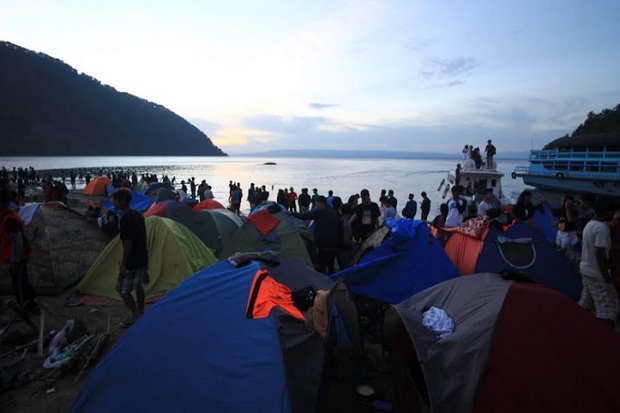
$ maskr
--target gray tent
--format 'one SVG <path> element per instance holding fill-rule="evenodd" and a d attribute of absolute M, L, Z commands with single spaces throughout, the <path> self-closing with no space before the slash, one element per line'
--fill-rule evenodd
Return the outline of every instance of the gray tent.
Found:
<path fill-rule="evenodd" d="M 26 225 L 26 230 L 31 246 L 31 254 L 28 266 L 30 280 L 37 294 L 44 295 L 53 295 L 61 292 L 82 278 L 107 243 L 103 234 L 91 219 L 59 202 L 44 204 L 32 204 L 20 208 L 20 215 Z M 0 279 L 0 292 L 5 293 L 11 293 L 11 281 L 6 273 Z"/>

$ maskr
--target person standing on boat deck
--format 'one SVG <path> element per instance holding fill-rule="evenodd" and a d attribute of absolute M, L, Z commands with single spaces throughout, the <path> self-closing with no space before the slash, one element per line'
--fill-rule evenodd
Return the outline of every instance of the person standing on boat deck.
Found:
<path fill-rule="evenodd" d="M 458 162 L 455 171 L 455 180 L 454 185 L 456 186 L 460 184 L 461 176 L 461 164 L 459 163 Z"/>
<path fill-rule="evenodd" d="M 589 310 L 594 310 L 595 316 L 612 328 L 618 315 L 619 309 L 618 295 L 614 286 L 608 262 L 609 252 L 612 246 L 611 242 L 610 229 L 604 222 L 610 217 L 611 209 L 604 200 L 599 200 L 594 208 L 596 215 L 586 225 L 583 231 L 582 250 L 579 268 L 582 278 L 583 287 L 579 304 Z"/>
<path fill-rule="evenodd" d="M 431 206 L 431 202 L 427 195 L 427 194 L 424 190 L 421 194 L 422 198 L 420 209 L 421 209 L 421 220 L 426 221 L 430 212 Z"/>
<path fill-rule="evenodd" d="M 463 155 L 463 159 L 462 160 L 464 161 L 468 159 L 469 145 L 465 145 L 463 150 L 462 151 Z"/>
<path fill-rule="evenodd" d="M 447 204 L 448 208 L 448 212 L 445 221 L 445 227 L 457 227 L 462 223 L 464 218 L 463 215 L 467 207 L 467 201 L 463 198 L 461 198 L 461 194 L 462 188 L 460 185 L 456 185 L 451 188 L 452 199 L 449 200 Z"/>
<path fill-rule="evenodd" d="M 496 149 L 494 145 L 493 146 L 492 141 L 493 140 L 489 139 L 485 148 L 486 155 L 487 159 L 487 169 L 494 169 L 493 162 L 493 157 L 496 153 Z"/>
<path fill-rule="evenodd" d="M 377 228 L 379 217 L 381 216 L 381 212 L 377 204 L 371 201 L 370 195 L 368 189 L 364 189 L 360 192 L 361 202 L 355 209 L 353 214 L 350 219 L 353 228 L 357 230 L 356 237 L 363 241 Z M 355 223 L 359 219 L 359 223 L 356 227 Z"/>
<path fill-rule="evenodd" d="M 147 239 L 145 221 L 143 215 L 129 207 L 132 197 L 132 192 L 124 187 L 111 194 L 115 210 L 122 213 L 120 220 L 120 236 L 123 250 L 116 288 L 125 304 L 132 313 L 132 318 L 125 321 L 120 325 L 127 328 L 132 324 L 144 313 L 145 299 L 144 285 L 149 283 Z M 136 299 L 131 295 L 134 290 L 136 291 Z"/>

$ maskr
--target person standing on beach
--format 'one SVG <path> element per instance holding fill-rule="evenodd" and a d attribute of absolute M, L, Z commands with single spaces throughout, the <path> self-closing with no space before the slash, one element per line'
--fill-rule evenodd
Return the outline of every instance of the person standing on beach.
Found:
<path fill-rule="evenodd" d="M 409 199 L 402 211 L 402 216 L 406 218 L 415 219 L 415 215 L 417 214 L 417 203 L 414 199 L 414 194 L 410 192 L 408 199 Z"/>
<path fill-rule="evenodd" d="M 420 209 L 421 209 L 421 220 L 426 221 L 430 212 L 431 206 L 431 202 L 427 195 L 427 194 L 424 190 L 421 194 L 422 198 Z"/>
<path fill-rule="evenodd" d="M 353 215 L 351 216 L 350 221 L 354 228 L 356 228 L 358 232 L 355 236 L 363 241 L 377 228 L 380 215 L 381 217 L 381 212 L 377 204 L 371 201 L 370 195 L 368 189 L 364 189 L 360 192 L 361 198 L 361 203 L 356 208 Z M 359 223 L 356 227 L 355 223 L 359 218 Z"/>
<path fill-rule="evenodd" d="M 599 201 L 594 208 L 596 215 L 586 225 L 583 230 L 581 259 L 579 267 L 582 278 L 583 287 L 580 299 L 579 305 L 589 310 L 593 310 L 596 317 L 613 329 L 619 310 L 619 303 L 609 266 L 609 252 L 612 247 L 610 229 L 604 222 L 610 218 L 611 209 L 605 201 Z"/>
<path fill-rule="evenodd" d="M 145 293 L 144 286 L 151 282 L 148 270 L 148 258 L 146 229 L 144 216 L 130 207 L 132 196 L 131 191 L 125 188 L 121 188 L 112 194 L 113 203 L 116 211 L 120 211 L 120 238 L 122 242 L 123 251 L 116 288 L 124 302 L 132 314 L 132 318 L 122 321 L 121 326 L 126 328 L 130 326 L 144 313 L 145 301 Z M 131 295 L 135 289 L 136 299 Z"/>
<path fill-rule="evenodd" d="M 3 189 L 0 192 L 0 259 L 4 265 L 8 266 L 8 272 L 11 277 L 13 293 L 15 297 L 17 305 L 21 310 L 28 311 L 37 306 L 34 302 L 35 296 L 34 290 L 28 279 L 27 265 L 30 253 L 30 246 L 29 241 L 25 233 L 24 223 L 17 212 L 11 208 L 12 194 L 9 190 Z"/>
<path fill-rule="evenodd" d="M 327 199 L 323 196 L 319 196 L 316 203 L 316 208 L 307 213 L 299 213 L 288 211 L 289 215 L 305 220 L 314 220 L 314 233 L 315 245 L 317 246 L 319 257 L 319 266 L 318 271 L 328 275 L 333 274 L 335 269 L 335 261 L 339 247 L 342 245 L 339 213 L 335 210 L 327 205 Z"/>

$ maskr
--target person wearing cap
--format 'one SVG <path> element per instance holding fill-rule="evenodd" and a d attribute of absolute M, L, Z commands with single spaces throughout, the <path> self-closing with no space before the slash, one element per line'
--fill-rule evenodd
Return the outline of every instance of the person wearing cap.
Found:
<path fill-rule="evenodd" d="M 378 205 L 371 201 L 370 195 L 368 189 L 364 189 L 360 192 L 361 202 L 355 209 L 353 214 L 350 219 L 351 223 L 357 231 L 356 238 L 363 241 L 377 228 L 379 217 L 382 215 Z"/>
<path fill-rule="evenodd" d="M 485 148 L 487 162 L 486 163 L 487 169 L 494 169 L 493 162 L 493 157 L 496 153 L 496 149 L 494 145 L 493 146 L 492 141 L 493 140 L 489 139 Z"/>

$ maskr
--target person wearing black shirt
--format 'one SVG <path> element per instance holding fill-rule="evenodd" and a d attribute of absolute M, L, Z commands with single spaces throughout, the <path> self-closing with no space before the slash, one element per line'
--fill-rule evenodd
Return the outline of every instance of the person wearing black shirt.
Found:
<path fill-rule="evenodd" d="M 316 203 L 316 208 L 307 213 L 300 213 L 290 212 L 290 215 L 305 220 L 314 220 L 315 227 L 314 232 L 315 245 L 317 246 L 319 254 L 319 267 L 318 271 L 328 275 L 334 273 L 334 264 L 338 250 L 341 245 L 342 235 L 340 229 L 340 218 L 338 212 L 328 206 L 325 196 L 319 196 Z"/>
<path fill-rule="evenodd" d="M 356 237 L 363 241 L 377 228 L 378 219 L 381 215 L 381 212 L 377 204 L 371 201 L 368 189 L 364 189 L 360 192 L 361 202 L 356 208 L 350 220 L 351 224 L 354 225 L 354 229 L 357 230 Z M 354 224 L 358 221 L 357 225 Z"/>
<path fill-rule="evenodd" d="M 122 327 L 128 327 L 132 324 L 144 313 L 145 301 L 144 285 L 149 283 L 147 240 L 145 221 L 143 216 L 138 212 L 132 209 L 129 204 L 132 198 L 131 190 L 123 188 L 114 192 L 112 196 L 115 209 L 122 215 L 120 222 L 120 238 L 122 242 L 123 250 L 122 258 L 116 287 L 123 301 L 132 313 L 132 318 L 122 322 Z M 136 295 L 135 300 L 132 293 L 135 289 Z"/>

